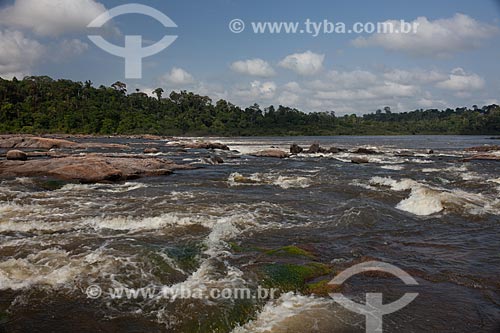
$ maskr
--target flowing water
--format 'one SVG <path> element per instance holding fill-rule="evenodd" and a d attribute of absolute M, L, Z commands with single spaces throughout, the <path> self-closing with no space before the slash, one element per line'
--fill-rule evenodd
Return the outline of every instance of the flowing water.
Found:
<path fill-rule="evenodd" d="M 231 158 L 220 152 L 225 164 L 213 166 L 204 162 L 208 152 L 197 149 L 183 152 L 160 141 L 156 142 L 161 151 L 157 156 L 202 166 L 195 170 L 177 172 L 170 176 L 147 178 L 115 184 L 71 184 L 43 179 L 21 178 L 0 180 L 0 329 L 9 332 L 27 331 L 154 332 L 364 332 L 365 317 L 342 308 L 327 295 L 320 296 L 299 290 L 283 289 L 272 299 L 245 300 L 225 299 L 174 299 L 140 297 L 136 299 L 89 298 L 85 292 L 91 284 L 103 288 L 167 288 L 171 291 L 195 289 L 207 293 L 210 289 L 247 287 L 253 290 L 266 283 L 266 269 L 285 264 L 321 263 L 334 269 L 322 278 L 332 279 L 335 273 L 362 261 L 375 260 L 390 263 L 405 270 L 417 280 L 418 286 L 408 287 L 396 278 L 374 274 L 350 278 L 342 290 L 343 294 L 363 304 L 366 291 L 383 292 L 385 302 L 392 302 L 410 290 L 420 294 L 415 301 L 400 311 L 384 316 L 384 332 L 493 332 L 500 320 L 500 163 L 494 161 L 461 162 L 464 147 L 496 143 L 485 137 L 433 136 L 403 137 L 229 138 L 216 138 L 238 152 Z M 256 158 L 245 154 L 272 146 L 288 149 L 291 143 L 307 146 L 316 141 L 324 147 L 373 147 L 385 154 L 368 156 L 369 164 L 350 164 L 352 153 L 300 155 L 288 159 Z M 309 251 L 305 255 L 272 255 L 272 250 L 293 246 Z M 144 148 L 142 140 L 101 139 L 118 143 L 128 143 L 139 152 Z"/>

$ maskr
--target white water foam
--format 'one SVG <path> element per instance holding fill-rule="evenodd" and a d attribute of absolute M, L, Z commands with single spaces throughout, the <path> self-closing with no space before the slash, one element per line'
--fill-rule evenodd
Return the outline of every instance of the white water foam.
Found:
<path fill-rule="evenodd" d="M 112 193 L 121 193 L 147 187 L 149 186 L 143 183 L 133 182 L 127 182 L 122 184 L 67 184 L 62 187 L 58 191 L 62 192 L 85 191 L 98 191 Z"/>
<path fill-rule="evenodd" d="M 230 174 L 228 178 L 228 183 L 230 186 L 261 185 L 271 185 L 278 186 L 284 189 L 295 188 L 306 188 L 310 186 L 311 182 L 310 178 L 301 176 L 287 176 L 270 173 L 255 173 L 248 176 L 244 176 L 239 173 L 235 172 Z"/>
<path fill-rule="evenodd" d="M 274 332 L 277 328 L 281 332 L 291 331 L 295 332 L 298 330 L 297 323 L 303 323 L 307 321 L 314 322 L 321 319 L 323 315 L 333 316 L 331 306 L 333 302 L 331 299 L 319 298 L 312 296 L 305 296 L 291 292 L 280 295 L 279 299 L 269 301 L 258 315 L 256 319 L 251 321 L 240 327 L 234 328 L 233 333 L 257 333 Z M 312 329 L 310 327 L 302 329 Z M 295 319 L 293 322 L 289 319 Z"/>
<path fill-rule="evenodd" d="M 444 211 L 451 211 L 476 215 L 480 215 L 488 213 L 493 214 L 498 214 L 500 207 L 495 203 L 494 199 L 482 194 L 471 193 L 456 189 L 450 190 L 429 186 L 415 181 L 411 179 L 402 179 L 398 181 L 388 177 L 373 177 L 369 184 L 387 186 L 396 191 L 400 191 L 411 190 L 409 197 L 401 201 L 395 208 L 417 215 L 424 216 L 430 215 Z"/>
<path fill-rule="evenodd" d="M 401 165 L 382 165 L 381 168 L 384 169 L 398 171 L 402 170 L 405 168 Z"/>
<path fill-rule="evenodd" d="M 30 287 L 34 285 L 43 285 L 53 287 L 61 287 L 67 284 L 74 286 L 75 279 L 84 275 L 97 277 L 103 274 L 111 274 L 119 269 L 129 258 L 121 260 L 113 256 L 106 254 L 100 249 L 86 254 L 74 255 L 66 251 L 56 248 L 51 248 L 31 254 L 24 258 L 11 258 L 0 263 L 0 290 L 11 289 L 16 290 Z"/>

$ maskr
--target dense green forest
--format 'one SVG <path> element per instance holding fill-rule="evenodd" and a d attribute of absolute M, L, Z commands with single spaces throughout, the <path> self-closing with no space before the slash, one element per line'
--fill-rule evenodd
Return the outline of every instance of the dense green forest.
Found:
<path fill-rule="evenodd" d="M 27 77 L 22 80 L 0 80 L 0 133 L 16 133 L 127 134 L 195 135 L 249 136 L 254 135 L 370 135 L 413 134 L 481 134 L 500 135 L 500 109 L 498 105 L 440 110 L 434 109 L 397 113 L 392 113 L 388 107 L 363 116 L 347 115 L 339 117 L 333 112 L 322 112 L 306 113 L 284 106 L 261 108 L 257 104 L 243 109 L 222 99 L 214 103 L 210 98 L 183 91 L 179 93 L 173 91 L 167 98 L 161 88 L 155 90 L 156 97 L 150 97 L 139 91 L 128 94 L 125 83 L 117 82 L 110 87 L 94 87 L 90 81 L 84 83 L 67 80 L 56 80 L 44 76 L 40 77 Z"/>

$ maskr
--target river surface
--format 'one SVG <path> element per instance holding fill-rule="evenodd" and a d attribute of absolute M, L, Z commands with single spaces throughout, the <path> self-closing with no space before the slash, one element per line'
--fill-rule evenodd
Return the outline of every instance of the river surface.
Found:
<path fill-rule="evenodd" d="M 146 297 L 113 299 L 107 292 L 111 288 L 152 288 L 156 290 L 200 290 L 204 295 L 212 289 L 247 287 L 252 290 L 269 285 L 265 273 L 276 266 L 320 264 L 333 270 L 313 281 L 333 278 L 335 274 L 357 263 L 373 260 L 389 263 L 403 269 L 416 279 L 418 286 L 407 286 L 399 279 L 382 274 L 366 274 L 350 278 L 341 290 L 344 295 L 363 304 L 366 292 L 383 292 L 385 304 L 394 301 L 407 292 L 418 292 L 418 297 L 403 309 L 383 317 L 384 332 L 494 332 L 500 320 L 500 163 L 496 161 L 462 162 L 465 147 L 497 143 L 487 137 L 467 136 L 402 136 L 389 137 L 214 138 L 239 152 L 217 152 L 226 162 L 220 165 L 206 164 L 207 150 L 188 150 L 184 152 L 164 141 L 155 141 L 159 157 L 195 164 L 203 168 L 173 174 L 113 184 L 75 184 L 32 178 L 5 179 L 0 181 L 0 331 L 15 332 L 365 332 L 365 317 L 345 309 L 330 297 L 292 288 L 282 288 L 273 299 L 228 299 Z M 351 164 L 352 153 L 300 155 L 285 159 L 252 157 L 246 154 L 272 146 L 287 149 L 293 142 L 307 148 L 313 142 L 342 148 L 371 147 L 385 153 L 367 156 L 369 164 Z M 102 141 L 131 144 L 132 152 L 143 152 L 145 140 L 110 138 Z M 88 297 L 89 286 L 99 287 L 104 293 L 98 297 Z M 282 251 L 293 247 L 305 252 Z"/>

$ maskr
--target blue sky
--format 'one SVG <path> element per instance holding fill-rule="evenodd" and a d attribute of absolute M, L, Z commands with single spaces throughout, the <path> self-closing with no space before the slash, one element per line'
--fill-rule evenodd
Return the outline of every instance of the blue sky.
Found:
<path fill-rule="evenodd" d="M 123 45 L 125 35 L 142 35 L 146 43 L 154 43 L 166 35 L 178 35 L 177 40 L 164 51 L 143 60 L 143 79 L 125 79 L 124 59 L 109 54 L 94 45 L 86 36 L 92 32 L 86 25 L 104 11 L 129 2 L 112 0 L 0 0 L 0 76 L 5 78 L 41 75 L 83 81 L 90 80 L 97 86 L 101 84 L 109 85 L 118 80 L 126 82 L 130 92 L 138 88 L 147 93 L 160 86 L 166 91 L 185 89 L 209 96 L 215 101 L 221 97 L 243 107 L 257 102 L 262 106 L 283 104 L 307 111 L 335 111 L 339 114 L 372 112 L 387 105 L 395 112 L 424 108 L 439 108 L 500 103 L 500 2 L 492 0 L 475 1 L 453 0 L 412 2 L 391 0 L 369 1 L 242 1 L 231 0 L 193 1 L 166 1 L 138 0 L 132 1 L 153 7 L 170 17 L 179 27 L 167 29 L 154 19 L 140 15 L 125 15 L 114 18 L 102 33 L 112 44 Z M 309 34 L 257 34 L 252 31 L 251 22 L 299 22 L 301 29 L 306 18 L 316 22 L 343 22 L 349 29 L 355 22 L 384 22 L 390 20 L 420 23 L 416 32 L 409 34 L 319 34 L 316 38 Z M 237 17 L 246 23 L 246 30 L 236 35 L 228 27 L 229 22 Z"/>

